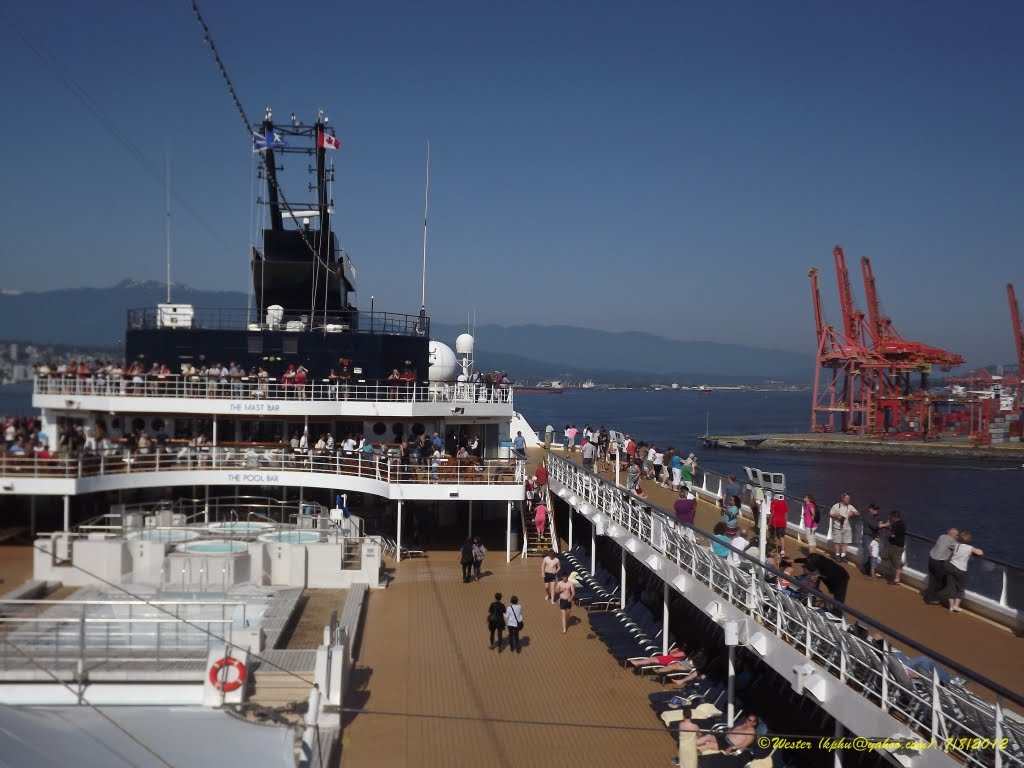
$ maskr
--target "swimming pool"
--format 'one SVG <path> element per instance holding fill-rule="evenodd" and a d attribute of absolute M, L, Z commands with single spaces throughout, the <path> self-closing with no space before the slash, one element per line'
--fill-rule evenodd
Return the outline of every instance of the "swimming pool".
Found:
<path fill-rule="evenodd" d="M 166 528 L 155 528 L 129 532 L 126 538 L 130 540 L 149 541 L 155 541 L 167 543 L 178 543 L 193 540 L 199 538 L 200 534 L 196 531 L 184 529 Z"/>
<path fill-rule="evenodd" d="M 319 532 L 306 530 L 283 530 L 263 534 L 258 537 L 259 541 L 271 543 L 306 544 L 313 544 L 321 542 L 321 535 Z"/>
<path fill-rule="evenodd" d="M 210 530 L 224 533 L 247 534 L 252 534 L 259 533 L 274 526 L 270 523 L 255 521 L 231 521 L 227 522 L 217 522 L 208 524 L 207 528 Z"/>
<path fill-rule="evenodd" d="M 181 544 L 177 547 L 178 552 L 193 554 L 222 555 L 242 553 L 248 551 L 248 546 L 245 542 L 223 539 L 211 539 L 209 540 L 192 542 Z"/>

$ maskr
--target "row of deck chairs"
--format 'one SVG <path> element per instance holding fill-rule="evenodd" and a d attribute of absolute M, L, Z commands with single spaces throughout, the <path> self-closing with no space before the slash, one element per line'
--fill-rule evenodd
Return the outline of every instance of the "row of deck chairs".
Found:
<path fill-rule="evenodd" d="M 563 573 L 576 574 L 576 604 L 591 610 L 596 608 L 606 610 L 620 603 L 618 578 L 598 563 L 595 574 L 589 574 L 590 558 L 588 550 L 578 546 L 569 551 L 558 555 Z"/>
<path fill-rule="evenodd" d="M 381 536 L 381 546 L 385 555 L 393 559 L 398 559 L 398 553 L 399 549 L 397 541 Z M 423 549 L 415 546 L 413 547 L 401 546 L 401 558 L 420 557 L 424 557 L 425 553 Z"/>

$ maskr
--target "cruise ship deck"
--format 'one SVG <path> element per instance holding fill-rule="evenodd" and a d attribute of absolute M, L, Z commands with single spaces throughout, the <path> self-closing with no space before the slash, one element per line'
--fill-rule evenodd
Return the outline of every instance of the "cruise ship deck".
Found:
<path fill-rule="evenodd" d="M 851 574 L 846 604 L 879 622 L 989 678 L 1012 690 L 1024 690 L 1024 665 L 1012 663 L 1021 651 L 1021 638 L 1008 628 L 988 619 L 965 611 L 954 615 L 944 608 L 924 603 L 918 590 L 908 585 L 894 586 L 883 580 L 872 580 L 860 574 L 854 564 L 847 567 Z M 643 487 L 651 504 L 670 510 L 677 494 L 652 482 L 644 482 Z M 702 499 L 697 506 L 696 526 L 709 532 L 720 518 L 716 508 Z M 787 540 L 787 552 L 799 552 L 801 545 L 790 536 Z M 614 481 L 614 471 L 598 471 L 601 476 Z M 533 460 L 534 464 L 542 459 L 543 450 L 537 450 Z M 567 455 L 570 460 L 581 463 L 580 454 Z"/>

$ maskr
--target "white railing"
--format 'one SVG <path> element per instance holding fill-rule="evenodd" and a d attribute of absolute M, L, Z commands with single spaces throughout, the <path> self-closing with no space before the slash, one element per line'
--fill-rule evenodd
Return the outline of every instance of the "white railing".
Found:
<path fill-rule="evenodd" d="M 127 377 L 92 376 L 86 377 L 49 375 L 34 378 L 33 395 L 85 396 L 246 400 L 266 400 L 387 402 L 513 404 L 513 387 L 479 383 L 399 382 L 384 380 L 361 380 L 348 383 L 330 379 L 313 379 L 301 386 L 248 376 L 186 376 L 171 374 L 163 376 L 147 374 Z"/>
<path fill-rule="evenodd" d="M 665 511 L 561 457 L 549 455 L 548 465 L 551 479 L 562 485 L 565 501 L 578 510 L 589 504 L 597 535 L 615 536 L 628 531 L 774 634 L 887 713 L 894 714 L 928 742 L 969 764 L 981 766 L 1024 766 L 1024 722 L 1003 709 L 1007 703 L 1024 708 L 1023 697 L 892 630 L 812 589 L 805 590 L 843 614 L 838 621 L 769 584 L 782 574 L 741 553 L 741 565 L 735 567 L 697 542 L 709 538 L 706 532 L 685 527 Z M 920 658 L 908 659 L 860 639 L 845 628 L 846 616 L 895 639 L 919 653 Z M 972 689 L 944 682 L 947 675 L 945 666 L 967 681 Z"/>
<path fill-rule="evenodd" d="M 75 479 L 144 473 L 215 470 L 236 470 L 249 473 L 287 471 L 371 479 L 393 484 L 520 485 L 524 483 L 524 466 L 514 459 L 497 459 L 461 462 L 453 458 L 444 458 L 435 466 L 427 460 L 414 464 L 400 465 L 396 457 L 361 452 L 299 453 L 287 448 L 245 452 L 222 448 L 184 449 L 175 453 L 160 451 L 149 453 L 119 451 L 110 455 L 106 453 L 44 458 L 0 455 L 0 477 Z"/>

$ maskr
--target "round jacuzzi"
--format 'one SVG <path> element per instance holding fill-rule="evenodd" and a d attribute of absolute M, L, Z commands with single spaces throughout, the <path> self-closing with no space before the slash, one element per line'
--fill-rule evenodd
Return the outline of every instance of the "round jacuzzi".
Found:
<path fill-rule="evenodd" d="M 129 532 L 126 538 L 130 540 L 149 541 L 153 541 L 167 543 L 177 543 L 191 541 L 200 537 L 199 532 L 192 530 L 172 528 L 155 528 Z"/>
<path fill-rule="evenodd" d="M 208 530 L 229 534 L 234 534 L 247 535 L 259 533 L 273 527 L 271 523 L 255 521 L 231 521 L 227 522 L 218 522 L 207 524 Z"/>
<path fill-rule="evenodd" d="M 178 552 L 190 554 L 217 555 L 229 555 L 247 552 L 249 546 L 244 542 L 225 539 L 210 539 L 201 541 L 196 541 L 180 544 L 177 548 Z"/>
<path fill-rule="evenodd" d="M 321 535 L 318 531 L 302 530 L 283 530 L 263 534 L 258 537 L 258 541 L 272 543 L 301 544 L 313 544 L 321 542 Z"/>

